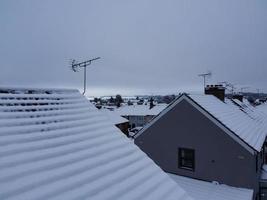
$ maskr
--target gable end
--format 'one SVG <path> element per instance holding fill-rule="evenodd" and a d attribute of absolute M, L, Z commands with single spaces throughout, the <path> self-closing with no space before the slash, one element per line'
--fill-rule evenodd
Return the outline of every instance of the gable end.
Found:
<path fill-rule="evenodd" d="M 206 110 L 202 107 L 186 94 L 183 94 L 180 96 L 170 105 L 158 115 L 149 123 L 142 129 L 140 131 L 135 137 L 135 139 L 145 132 L 150 127 L 155 123 L 163 116 L 171 110 L 178 104 L 183 100 L 187 100 L 186 101 L 200 112 L 218 127 L 221 129 L 228 135 L 243 147 L 249 152 L 253 155 L 256 154 L 257 151 L 252 147 L 236 134 Z"/>

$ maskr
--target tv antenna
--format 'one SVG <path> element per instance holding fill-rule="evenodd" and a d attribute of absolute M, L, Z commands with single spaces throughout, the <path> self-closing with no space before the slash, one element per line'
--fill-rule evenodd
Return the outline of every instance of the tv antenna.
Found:
<path fill-rule="evenodd" d="M 224 82 L 219 82 L 219 84 L 224 84 L 226 89 L 228 89 L 231 93 L 233 96 L 234 92 L 235 88 L 236 90 L 235 84 L 230 83 L 226 81 L 222 81 Z M 244 87 L 243 89 L 245 89 Z"/>
<path fill-rule="evenodd" d="M 210 72 L 206 73 L 200 74 L 198 76 L 203 78 L 204 90 L 205 92 L 206 82 L 206 78 L 211 77 L 212 73 Z"/>
<path fill-rule="evenodd" d="M 244 90 L 249 89 L 249 87 L 241 87 L 240 90 L 243 95 L 244 91 Z"/>
<path fill-rule="evenodd" d="M 257 88 L 256 90 L 258 95 L 259 98 L 260 96 L 260 89 Z"/>
<path fill-rule="evenodd" d="M 80 71 L 78 70 L 82 68 L 84 69 L 84 75 L 83 86 L 84 84 L 83 95 L 84 95 L 86 91 L 86 78 L 87 80 L 86 73 L 87 75 L 86 70 L 88 65 L 89 66 L 92 62 L 93 61 L 100 59 L 100 57 L 98 57 L 85 61 L 81 62 L 77 62 L 77 61 L 73 59 L 72 61 L 71 59 L 71 67 L 72 71 L 76 72 Z"/>

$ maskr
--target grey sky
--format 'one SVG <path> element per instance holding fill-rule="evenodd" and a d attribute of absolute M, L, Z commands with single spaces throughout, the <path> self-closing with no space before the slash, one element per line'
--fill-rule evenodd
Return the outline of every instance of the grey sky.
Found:
<path fill-rule="evenodd" d="M 125 94 L 140 93 L 146 93 L 150 94 L 186 91 L 200 91 L 202 87 L 202 81 L 196 74 L 210 70 L 214 73 L 210 83 L 226 80 L 241 86 L 249 86 L 251 92 L 258 88 L 267 92 L 267 0 L 172 0 L 86 0 L 0 0 L 0 56 L 1 62 L 0 85 L 15 85 L 37 87 L 82 87 L 82 73 L 72 73 L 68 67 L 68 60 L 72 58 L 83 60 L 98 56 L 102 59 L 94 63 L 88 71 L 88 77 L 89 95 L 97 95 L 119 93 Z"/>

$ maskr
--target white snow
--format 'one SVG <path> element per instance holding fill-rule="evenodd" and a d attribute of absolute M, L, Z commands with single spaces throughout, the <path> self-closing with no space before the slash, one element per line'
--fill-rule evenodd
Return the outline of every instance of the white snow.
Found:
<path fill-rule="evenodd" d="M 207 182 L 185 177 L 172 174 L 168 174 L 171 178 L 179 184 L 192 198 L 200 200 L 252 200 L 253 196 L 253 190 L 228 186 L 229 185 L 219 184 L 215 182 Z"/>
<path fill-rule="evenodd" d="M 111 111 L 107 109 L 104 108 L 99 110 L 102 112 L 103 112 L 103 114 L 107 116 L 112 123 L 112 124 L 116 125 L 124 123 L 129 122 L 129 120 L 123 117 L 122 117 L 117 113 L 113 111 Z"/>
<path fill-rule="evenodd" d="M 256 109 L 266 114 L 267 116 L 267 103 L 263 103 L 265 104 L 262 104 L 256 107 Z"/>
<path fill-rule="evenodd" d="M 172 200 L 191 200 L 189 196 L 131 141 L 121 134 L 103 113 L 99 111 L 83 96 L 77 90 L 60 90 L 52 89 L 48 91 L 44 89 L 33 89 L 30 93 L 26 88 L 21 90 L 16 88 L 2 88 L 10 93 L 0 93 L 0 199 L 14 199 L 18 200 L 33 199 L 89 199 L 100 200 L 115 199 Z"/>
<path fill-rule="evenodd" d="M 149 109 L 149 105 L 130 105 L 132 106 L 125 105 L 119 108 L 114 110 L 114 112 L 118 113 L 121 116 L 155 116 L 157 115 L 169 105 L 165 104 L 157 104 L 151 109 Z"/>
<path fill-rule="evenodd" d="M 267 133 L 267 120 L 265 116 L 258 112 L 252 107 L 247 107 L 240 102 L 241 107 L 236 105 L 230 100 L 225 99 L 225 103 L 212 95 L 189 95 L 195 102 L 216 118 L 223 124 L 253 148 L 259 152 L 260 152 L 266 137 Z M 239 100 L 235 100 L 236 103 Z"/>

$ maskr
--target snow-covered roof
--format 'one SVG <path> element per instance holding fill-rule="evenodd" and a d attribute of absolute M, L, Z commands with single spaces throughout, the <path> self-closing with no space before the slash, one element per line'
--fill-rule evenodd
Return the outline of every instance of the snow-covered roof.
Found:
<path fill-rule="evenodd" d="M 117 113 L 113 111 L 111 111 L 107 109 L 104 108 L 99 110 L 102 112 L 103 112 L 103 114 L 107 116 L 112 123 L 112 124 L 116 125 L 124 123 L 129 122 L 129 120 L 123 117 L 122 117 Z"/>
<path fill-rule="evenodd" d="M 108 122 L 108 118 L 100 112 L 83 96 L 78 91 L 70 90 L 35 90 L 31 91 L 16 89 L 9 90 L 0 88 L 0 199 L 84 199 L 104 200 L 109 199 L 123 199 L 166 200 L 187 200 L 192 199 L 179 186 L 136 146 L 112 125 Z"/>
<path fill-rule="evenodd" d="M 267 116 L 267 103 L 263 103 L 265 104 L 262 104 L 256 107 L 256 109 L 266 114 Z"/>
<path fill-rule="evenodd" d="M 219 184 L 215 182 L 211 183 L 212 182 L 207 182 L 194 179 L 176 175 L 172 174 L 168 174 L 171 178 L 179 184 L 192 198 L 200 200 L 252 200 L 253 198 L 253 190 L 242 188 L 237 188 L 222 184 Z"/>
<path fill-rule="evenodd" d="M 213 116 L 234 133 L 241 139 L 255 150 L 260 151 L 265 140 L 267 133 L 267 125 L 266 118 L 259 113 L 254 110 L 250 107 L 245 108 L 245 105 L 242 107 L 236 105 L 230 100 L 225 100 L 225 103 L 212 95 L 189 95 L 189 97 Z M 235 100 L 236 103 L 238 100 Z"/>
<path fill-rule="evenodd" d="M 182 99 L 186 99 L 198 108 L 198 107 L 210 116 L 210 119 L 222 128 L 232 137 L 241 144 L 248 150 L 253 154 L 255 150 L 260 152 L 266 137 L 267 133 L 267 117 L 263 113 L 256 110 L 251 106 L 245 103 L 239 102 L 238 104 L 238 100 L 234 100 L 226 99 L 224 102 L 212 95 L 204 95 L 182 94 L 171 104 L 162 112 L 157 116 L 138 133 L 135 137 L 137 137 L 144 133 L 144 132 L 160 118 L 179 103 Z"/>
<path fill-rule="evenodd" d="M 151 116 L 155 116 L 157 115 L 163 110 L 167 107 L 167 104 L 157 104 L 151 109 L 149 109 L 149 105 L 129 105 L 131 106 L 126 105 L 114 110 L 116 112 L 120 115 L 123 116 L 146 116 L 150 115 Z"/>
<path fill-rule="evenodd" d="M 244 112 L 252 118 L 252 119 L 257 121 L 261 123 L 266 123 L 267 114 L 266 114 L 259 109 L 255 109 L 257 108 L 253 106 L 247 101 L 242 102 L 236 99 L 230 99 L 232 100 L 227 99 L 227 103 L 233 103 L 238 106 L 240 110 Z"/>

